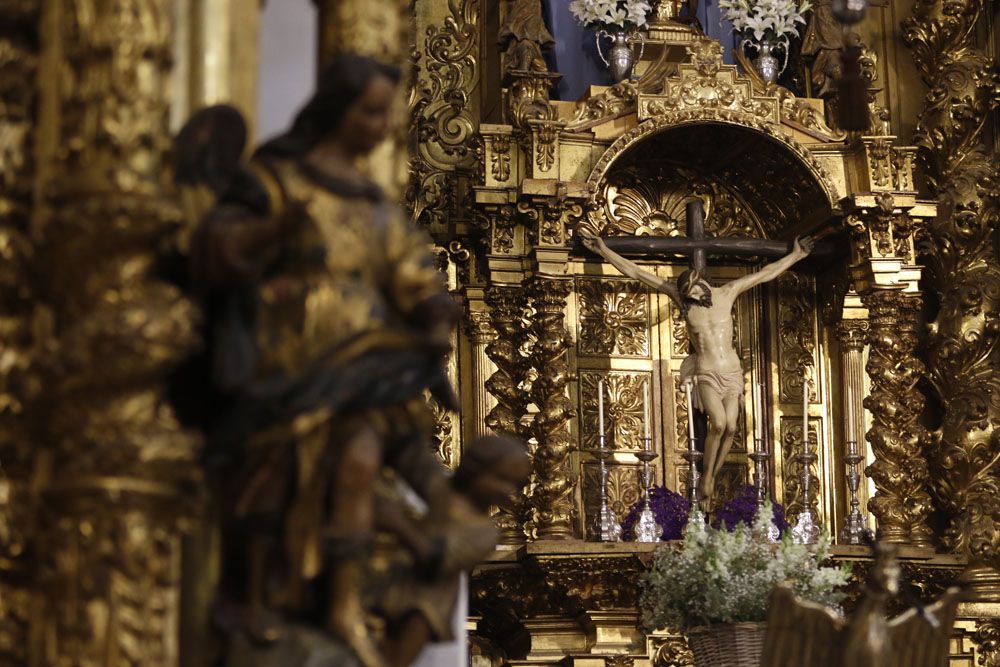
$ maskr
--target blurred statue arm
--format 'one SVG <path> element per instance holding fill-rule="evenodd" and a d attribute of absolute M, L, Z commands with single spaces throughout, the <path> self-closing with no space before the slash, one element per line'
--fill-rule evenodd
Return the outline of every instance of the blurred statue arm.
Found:
<path fill-rule="evenodd" d="M 210 291 L 227 289 L 256 281 L 266 272 L 278 257 L 285 241 L 293 234 L 303 217 L 301 203 L 286 201 L 278 184 L 267 171 L 261 168 L 255 168 L 241 187 L 228 194 L 204 219 L 194 233 L 191 251 L 193 277 L 196 283 Z"/>

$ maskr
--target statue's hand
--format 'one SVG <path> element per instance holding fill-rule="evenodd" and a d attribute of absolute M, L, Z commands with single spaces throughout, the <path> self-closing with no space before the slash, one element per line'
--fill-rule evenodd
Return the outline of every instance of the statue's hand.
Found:
<path fill-rule="evenodd" d="M 602 239 L 589 230 L 580 228 L 577 232 L 585 248 L 596 254 L 602 254 L 605 249 L 606 251 L 606 246 Z"/>
<path fill-rule="evenodd" d="M 815 245 L 815 241 L 809 236 L 805 236 L 803 237 L 797 238 L 794 244 L 793 251 L 797 254 L 802 257 L 808 256 L 812 251 Z"/>

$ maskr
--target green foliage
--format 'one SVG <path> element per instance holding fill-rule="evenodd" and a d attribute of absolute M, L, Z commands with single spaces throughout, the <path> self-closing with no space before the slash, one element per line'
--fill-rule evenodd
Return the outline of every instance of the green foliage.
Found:
<path fill-rule="evenodd" d="M 772 508 L 769 503 L 759 513 L 751 529 L 741 524 L 734 532 L 710 528 L 697 509 L 688 522 L 682 542 L 664 545 L 656 552 L 652 566 L 644 578 L 640 604 L 644 623 L 649 630 L 693 627 L 713 623 L 762 622 L 766 620 L 768 598 L 775 584 L 786 582 L 803 598 L 837 608 L 845 595 L 840 590 L 847 582 L 851 572 L 847 566 L 821 567 L 820 563 L 827 559 L 829 542 L 825 534 L 817 545 L 795 545 L 787 534 L 779 544 L 767 541 L 767 529 L 772 516 Z"/>

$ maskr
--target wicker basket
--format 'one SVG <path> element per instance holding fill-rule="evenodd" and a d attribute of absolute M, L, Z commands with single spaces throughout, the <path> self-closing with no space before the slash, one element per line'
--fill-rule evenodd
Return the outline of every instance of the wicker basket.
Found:
<path fill-rule="evenodd" d="M 689 629 L 686 634 L 694 657 L 695 667 L 759 667 L 764 641 L 766 625 L 762 623 L 737 623 L 705 626 Z"/>

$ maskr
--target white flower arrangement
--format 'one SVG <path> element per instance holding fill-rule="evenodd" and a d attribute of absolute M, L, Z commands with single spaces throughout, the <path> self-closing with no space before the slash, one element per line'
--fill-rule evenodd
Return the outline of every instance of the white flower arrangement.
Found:
<path fill-rule="evenodd" d="M 572 0 L 569 5 L 570 10 L 578 21 L 588 28 L 616 28 L 624 29 L 645 27 L 647 14 L 651 11 L 651 6 L 644 0 Z"/>
<path fill-rule="evenodd" d="M 751 529 L 742 524 L 733 532 L 708 527 L 699 513 L 691 515 L 681 544 L 664 544 L 656 553 L 650 571 L 645 575 L 640 603 L 644 623 L 649 630 L 682 629 L 718 623 L 761 622 L 766 620 L 769 595 L 775 584 L 786 582 L 800 597 L 837 608 L 845 595 L 837 589 L 846 584 L 850 575 L 849 567 L 821 567 L 820 563 L 827 559 L 829 543 L 826 535 L 814 547 L 794 544 L 788 535 L 777 544 L 768 541 L 766 535 L 772 516 L 772 509 L 769 503 L 760 510 Z"/>
<path fill-rule="evenodd" d="M 774 46 L 781 44 L 787 45 L 789 39 L 799 36 L 799 26 L 806 24 L 805 14 L 811 9 L 810 0 L 803 0 L 799 3 L 794 0 L 719 0 L 719 6 L 723 13 L 723 18 L 733 24 L 733 32 L 739 34 L 744 40 L 754 40 L 758 43 L 765 43 Z"/>

